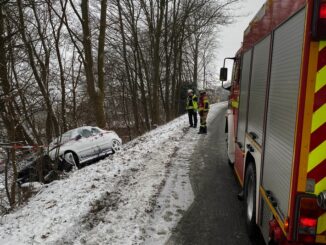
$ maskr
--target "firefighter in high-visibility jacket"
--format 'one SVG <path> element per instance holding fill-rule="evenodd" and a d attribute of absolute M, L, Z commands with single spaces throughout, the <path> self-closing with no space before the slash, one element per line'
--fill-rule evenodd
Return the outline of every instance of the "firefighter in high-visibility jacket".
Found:
<path fill-rule="evenodd" d="M 201 134 L 206 134 L 207 132 L 207 125 L 206 121 L 209 110 L 209 106 L 208 97 L 205 90 L 200 92 L 199 102 L 199 106 L 200 122 L 200 129 L 198 133 Z"/>
<path fill-rule="evenodd" d="M 197 96 L 193 94 L 193 90 L 189 89 L 187 93 L 188 93 L 186 107 L 187 113 L 188 111 L 189 121 L 190 127 L 192 127 L 196 128 L 197 126 L 197 116 L 198 104 L 198 100 Z"/>

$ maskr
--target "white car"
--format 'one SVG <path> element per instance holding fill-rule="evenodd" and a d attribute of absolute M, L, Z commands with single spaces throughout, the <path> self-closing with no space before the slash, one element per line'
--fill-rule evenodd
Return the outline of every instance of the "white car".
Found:
<path fill-rule="evenodd" d="M 103 130 L 97 127 L 85 126 L 68 131 L 63 134 L 52 142 L 50 143 L 49 150 L 49 157 L 53 160 L 59 159 L 60 162 L 66 162 L 79 167 L 85 164 L 95 160 L 100 159 L 112 154 L 121 150 L 122 141 L 118 135 L 113 131 L 109 131 Z"/>

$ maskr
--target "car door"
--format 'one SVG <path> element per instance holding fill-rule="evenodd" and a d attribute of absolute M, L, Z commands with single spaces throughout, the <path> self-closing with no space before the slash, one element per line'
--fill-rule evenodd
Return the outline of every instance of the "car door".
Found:
<path fill-rule="evenodd" d="M 104 136 L 104 132 L 98 128 L 96 127 L 92 127 L 91 130 L 92 133 L 96 142 L 96 146 L 98 147 L 99 153 L 100 154 L 101 154 L 107 151 L 109 147 L 109 142 L 107 142 L 105 137 Z"/>
<path fill-rule="evenodd" d="M 94 158 L 96 155 L 97 149 L 95 144 L 94 146 L 94 138 L 90 129 L 86 128 L 82 128 L 79 132 L 79 134 L 83 137 L 77 141 L 79 141 L 78 145 L 79 149 L 77 149 L 77 150 L 82 161 L 86 160 L 87 159 Z"/>

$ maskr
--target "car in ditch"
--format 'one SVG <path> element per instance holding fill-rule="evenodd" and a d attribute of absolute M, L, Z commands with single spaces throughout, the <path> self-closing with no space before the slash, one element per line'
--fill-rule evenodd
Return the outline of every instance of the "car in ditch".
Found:
<path fill-rule="evenodd" d="M 28 162 L 18 173 L 18 183 L 22 184 L 26 182 L 37 181 L 42 181 L 46 183 L 53 181 L 57 176 L 56 170 L 63 171 L 70 171 L 75 166 L 79 168 L 97 160 L 103 159 L 108 156 L 113 154 L 121 150 L 122 140 L 114 131 L 109 131 L 101 129 L 97 127 L 87 126 L 83 126 L 66 132 L 52 141 L 49 145 L 48 150 L 45 150 L 42 154 L 33 156 Z"/>
<path fill-rule="evenodd" d="M 86 164 L 95 160 L 102 159 L 117 152 L 121 150 L 122 141 L 120 137 L 113 131 L 108 131 L 101 129 L 97 127 L 87 126 L 83 126 L 69 131 L 63 134 L 50 143 L 49 148 L 49 156 L 52 161 L 56 161 L 69 163 L 78 167 L 78 168 Z"/>

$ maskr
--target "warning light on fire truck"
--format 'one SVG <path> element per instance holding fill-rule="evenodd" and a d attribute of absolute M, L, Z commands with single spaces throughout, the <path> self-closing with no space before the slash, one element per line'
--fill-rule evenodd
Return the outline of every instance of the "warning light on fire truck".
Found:
<path fill-rule="evenodd" d="M 318 0 L 314 1 L 314 11 L 312 27 L 312 35 L 313 39 L 317 41 L 321 40 L 326 39 L 326 0 Z"/>

